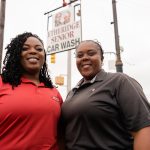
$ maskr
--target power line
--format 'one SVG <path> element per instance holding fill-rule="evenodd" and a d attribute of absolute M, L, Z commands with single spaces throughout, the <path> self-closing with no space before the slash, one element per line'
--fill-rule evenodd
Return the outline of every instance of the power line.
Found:
<path fill-rule="evenodd" d="M 131 8 L 135 7 L 141 9 L 141 8 L 150 9 L 150 2 L 149 1 L 146 3 L 142 1 L 139 2 L 134 0 L 124 1 L 123 2 L 122 0 L 118 2 L 121 4 L 123 4 L 123 6 L 127 5 L 126 6 Z"/>

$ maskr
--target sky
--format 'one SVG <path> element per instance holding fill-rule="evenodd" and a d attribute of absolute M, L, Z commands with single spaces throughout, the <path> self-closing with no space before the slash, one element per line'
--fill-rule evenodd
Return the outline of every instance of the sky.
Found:
<path fill-rule="evenodd" d="M 150 102 L 150 99 L 150 58 L 150 21 L 149 17 L 150 11 L 150 0 L 117 0 L 116 6 L 117 6 L 118 27 L 120 44 L 122 50 L 121 54 L 121 58 L 123 63 L 123 72 L 134 78 L 141 84 L 146 95 Z M 5 28 L 4 33 L 4 49 L 11 39 L 17 35 L 26 31 L 30 31 L 40 36 L 43 40 L 46 47 L 47 39 L 47 21 L 48 15 L 44 15 L 45 13 L 50 11 L 58 7 L 62 6 L 62 0 L 6 0 Z M 105 52 L 114 52 L 112 53 L 106 53 L 103 67 L 106 71 L 115 72 L 115 66 L 113 69 L 108 67 L 109 62 L 115 61 L 115 55 L 113 54 L 115 51 L 114 28 L 113 24 L 110 23 L 113 21 L 112 6 L 112 0 L 81 0 L 82 26 L 82 38 L 83 40 L 87 39 L 98 40 L 101 44 Z M 50 64 L 50 56 L 47 57 L 48 59 L 49 72 L 54 83 L 55 81 L 55 77 L 59 75 L 64 76 L 65 80 L 65 84 L 62 86 L 57 86 L 64 99 L 67 93 L 67 58 L 68 52 L 62 52 L 57 54 L 56 55 L 56 64 Z M 76 68 L 74 53 L 72 49 L 71 54 L 71 74 L 71 87 L 75 86 L 78 81 L 81 77 L 79 73 Z M 5 50 L 3 51 L 3 58 L 5 54 Z"/>

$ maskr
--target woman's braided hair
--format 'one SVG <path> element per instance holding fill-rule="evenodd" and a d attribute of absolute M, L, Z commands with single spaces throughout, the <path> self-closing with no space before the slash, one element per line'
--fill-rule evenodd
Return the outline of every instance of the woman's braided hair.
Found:
<path fill-rule="evenodd" d="M 42 40 L 35 34 L 33 34 L 30 32 L 25 32 L 25 33 L 17 35 L 16 37 L 11 40 L 10 45 L 9 43 L 5 49 L 6 49 L 6 54 L 3 63 L 4 66 L 2 70 L 2 78 L 3 82 L 8 83 L 12 85 L 12 88 L 17 87 L 20 83 L 21 85 L 21 78 L 23 73 L 23 69 L 20 63 L 21 58 L 20 58 L 23 46 L 28 37 L 34 37 L 38 39 L 44 45 Z M 44 83 L 46 87 L 53 88 L 53 85 L 50 76 L 49 76 L 47 67 L 46 62 L 46 53 L 45 55 L 45 61 L 43 67 L 41 68 L 39 78 L 41 80 L 39 81 Z"/>

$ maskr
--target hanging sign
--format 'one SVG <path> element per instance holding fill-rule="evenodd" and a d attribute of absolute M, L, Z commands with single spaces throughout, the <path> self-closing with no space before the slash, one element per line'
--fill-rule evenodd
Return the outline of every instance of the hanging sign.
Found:
<path fill-rule="evenodd" d="M 58 12 L 52 16 L 52 30 L 50 30 L 48 31 L 47 44 L 47 54 L 50 54 L 55 53 L 72 49 L 76 47 L 81 41 L 81 22 L 80 20 L 76 21 L 74 21 L 74 7 L 70 7 L 64 11 Z"/>

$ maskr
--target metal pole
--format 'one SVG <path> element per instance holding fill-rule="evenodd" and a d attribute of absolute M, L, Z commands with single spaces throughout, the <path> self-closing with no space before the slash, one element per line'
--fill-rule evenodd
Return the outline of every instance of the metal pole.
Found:
<path fill-rule="evenodd" d="M 68 53 L 67 58 L 67 94 L 71 89 L 71 50 L 68 50 L 67 55 Z M 69 5 L 70 7 L 71 0 L 70 1 Z"/>
<path fill-rule="evenodd" d="M 116 0 L 112 0 L 113 15 L 113 17 L 114 21 L 113 19 L 114 28 L 115 40 L 116 54 L 116 65 L 115 63 L 116 67 L 116 71 L 119 72 L 123 72 L 123 67 L 122 69 L 123 64 L 121 60 L 120 49 L 119 39 L 118 32 L 118 26 L 117 15 L 116 4 Z"/>
<path fill-rule="evenodd" d="M 46 15 L 52 12 L 64 7 L 63 5 L 59 7 L 52 10 L 48 12 L 44 13 L 44 15 Z M 75 0 L 71 1 L 71 0 L 70 1 L 66 6 L 71 4 L 72 3 L 73 3 L 79 0 Z"/>
<path fill-rule="evenodd" d="M 1 72 L 2 63 L 2 59 L 3 45 L 4 33 L 4 29 L 5 15 L 5 6 L 6 0 L 1 0 L 0 3 L 0 74 Z"/>
<path fill-rule="evenodd" d="M 66 53 L 68 53 L 67 60 L 67 94 L 71 89 L 71 50 L 70 50 Z"/>

